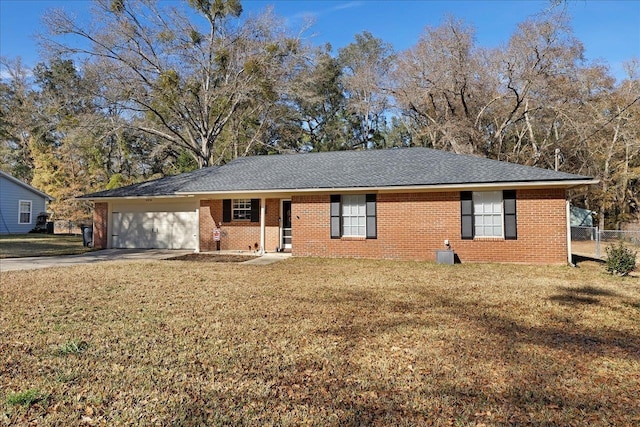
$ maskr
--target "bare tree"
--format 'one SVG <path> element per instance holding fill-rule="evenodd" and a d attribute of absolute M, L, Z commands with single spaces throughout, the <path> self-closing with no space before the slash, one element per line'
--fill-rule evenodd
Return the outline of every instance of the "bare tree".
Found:
<path fill-rule="evenodd" d="M 153 0 L 96 0 L 92 25 L 83 26 L 62 11 L 51 11 L 44 20 L 53 36 L 66 36 L 50 39 L 46 44 L 49 51 L 59 54 L 74 55 L 85 60 L 85 67 L 101 78 L 101 96 L 128 111 L 130 123 L 138 129 L 191 153 L 201 167 L 221 161 L 225 147 L 219 147 L 223 131 L 233 117 L 247 111 L 258 117 L 271 107 L 281 91 L 279 86 L 289 75 L 288 63 L 301 53 L 301 44 L 297 38 L 289 36 L 281 23 L 270 12 L 241 21 L 237 19 L 243 10 L 238 0 L 188 0 L 189 5 L 197 15 L 197 20 L 184 10 L 167 7 Z"/>
<path fill-rule="evenodd" d="M 500 82 L 498 92 L 493 105 L 487 111 L 492 120 L 494 128 L 491 133 L 491 153 L 497 157 L 520 163 L 533 164 L 540 164 L 556 147 L 553 137 L 557 131 L 559 112 L 575 99 L 575 76 L 582 57 L 583 48 L 581 43 L 573 37 L 565 15 L 560 14 L 538 16 L 521 23 L 505 48 L 494 50 L 490 59 L 493 64 L 493 71 Z"/>
<path fill-rule="evenodd" d="M 355 42 L 339 50 L 338 60 L 343 70 L 342 80 L 346 98 L 346 111 L 350 124 L 352 147 L 371 148 L 381 144 L 382 133 L 385 123 L 385 114 L 389 109 L 389 97 L 385 90 L 394 60 L 392 46 L 375 37 L 370 33 L 366 31 L 355 36 Z"/>
<path fill-rule="evenodd" d="M 399 107 L 403 113 L 411 117 L 422 134 L 421 139 L 431 146 L 460 153 L 474 153 L 480 137 L 474 125 L 480 107 L 477 103 L 484 98 L 481 94 L 484 88 L 481 56 L 474 43 L 474 29 L 452 18 L 448 18 L 440 27 L 427 27 L 416 46 L 400 54 L 394 76 L 394 94 Z"/>

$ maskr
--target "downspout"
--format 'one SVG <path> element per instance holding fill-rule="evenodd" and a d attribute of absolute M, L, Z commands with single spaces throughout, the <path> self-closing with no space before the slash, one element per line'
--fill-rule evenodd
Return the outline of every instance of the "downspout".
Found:
<path fill-rule="evenodd" d="M 569 199 L 566 199 L 566 229 L 567 251 L 567 260 L 569 265 L 574 266 L 572 262 L 572 257 L 571 234 L 571 222 L 570 207 L 570 203 Z"/>
<path fill-rule="evenodd" d="M 263 255 L 265 252 L 265 232 L 266 226 L 265 228 L 266 210 L 266 200 L 263 196 L 260 200 L 260 255 Z"/>

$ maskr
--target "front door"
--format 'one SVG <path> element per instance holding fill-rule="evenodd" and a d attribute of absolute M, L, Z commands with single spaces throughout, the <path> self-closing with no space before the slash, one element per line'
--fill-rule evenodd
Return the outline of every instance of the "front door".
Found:
<path fill-rule="evenodd" d="M 281 248 L 285 250 L 290 250 L 292 246 L 292 240 L 291 217 L 291 200 L 282 200 L 281 211 Z"/>

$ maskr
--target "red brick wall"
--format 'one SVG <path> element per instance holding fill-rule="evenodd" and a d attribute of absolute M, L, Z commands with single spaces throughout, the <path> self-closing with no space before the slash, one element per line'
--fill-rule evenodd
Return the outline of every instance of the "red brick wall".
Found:
<path fill-rule="evenodd" d="M 517 190 L 517 222 L 518 240 L 512 240 L 477 238 L 473 240 L 461 240 L 460 235 L 460 192 L 385 194 L 379 194 L 377 198 L 377 239 L 331 239 L 329 224 L 330 196 L 292 196 L 292 216 L 293 224 L 292 253 L 297 256 L 316 256 L 435 260 L 435 249 L 444 249 L 444 240 L 448 239 L 456 254 L 462 262 L 515 262 L 549 264 L 562 264 L 567 262 L 565 189 Z"/>
<path fill-rule="evenodd" d="M 221 238 L 220 242 L 221 250 L 240 250 L 245 251 L 254 250 L 256 244 L 260 245 L 260 222 L 236 221 L 226 222 L 219 225 L 222 221 L 222 200 L 201 200 L 199 214 L 200 228 L 200 250 L 204 252 L 217 250 L 213 235 L 213 230 L 217 224 L 221 230 Z M 280 203 L 279 199 L 266 199 L 265 228 L 265 250 L 272 253 L 279 244 L 279 217 Z"/>
<path fill-rule="evenodd" d="M 94 209 L 93 238 L 93 246 L 97 249 L 103 249 L 107 248 L 108 240 L 107 238 L 108 234 L 108 203 L 95 203 Z"/>

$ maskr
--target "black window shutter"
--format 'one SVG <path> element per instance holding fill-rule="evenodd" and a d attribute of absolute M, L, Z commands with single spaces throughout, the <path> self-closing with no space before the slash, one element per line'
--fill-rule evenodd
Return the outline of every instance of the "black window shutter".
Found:
<path fill-rule="evenodd" d="M 260 199 L 251 199 L 251 222 L 259 222 L 260 220 Z"/>
<path fill-rule="evenodd" d="M 330 235 L 332 239 L 336 239 L 341 237 L 341 195 L 330 195 Z"/>
<path fill-rule="evenodd" d="M 516 205 L 516 190 L 503 190 L 504 212 L 504 235 L 506 240 L 517 240 L 517 228 Z"/>
<path fill-rule="evenodd" d="M 376 217 L 377 213 L 376 198 L 376 194 L 366 194 L 366 239 L 377 239 L 377 224 Z"/>
<path fill-rule="evenodd" d="M 223 202 L 223 217 L 222 221 L 225 222 L 231 222 L 231 199 L 224 199 Z"/>
<path fill-rule="evenodd" d="M 473 211 L 473 201 L 472 192 L 468 191 L 460 192 L 461 208 L 461 238 L 471 240 L 474 236 Z"/>

